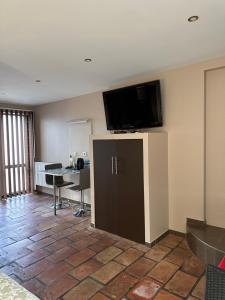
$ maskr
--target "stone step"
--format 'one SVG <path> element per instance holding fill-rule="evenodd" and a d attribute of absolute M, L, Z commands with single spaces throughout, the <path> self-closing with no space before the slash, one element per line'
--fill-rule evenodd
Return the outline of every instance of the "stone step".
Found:
<path fill-rule="evenodd" d="M 207 225 L 204 221 L 200 221 L 192 219 L 187 219 L 187 239 L 189 246 L 194 253 L 201 259 L 208 264 L 218 265 L 221 260 L 225 255 L 225 228 L 216 227 L 216 226 Z"/>

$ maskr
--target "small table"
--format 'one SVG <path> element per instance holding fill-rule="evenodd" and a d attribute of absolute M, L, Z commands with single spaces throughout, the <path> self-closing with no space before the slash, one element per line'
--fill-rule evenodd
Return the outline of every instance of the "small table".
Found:
<path fill-rule="evenodd" d="M 47 175 L 52 175 L 53 177 L 53 188 L 54 204 L 54 215 L 56 215 L 56 189 L 55 178 L 58 176 L 62 176 L 68 174 L 79 174 L 80 172 L 80 170 L 76 169 L 72 169 L 61 168 L 57 169 L 54 169 L 39 171 Z"/>

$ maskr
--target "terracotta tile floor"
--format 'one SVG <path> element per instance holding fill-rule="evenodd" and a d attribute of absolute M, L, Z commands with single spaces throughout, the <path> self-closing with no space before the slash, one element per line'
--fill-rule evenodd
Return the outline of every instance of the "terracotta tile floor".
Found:
<path fill-rule="evenodd" d="M 95 299 L 93 300 L 124 299 L 144 300 L 149 299 L 163 300 L 190 299 L 204 299 L 204 266 L 190 251 L 185 240 L 173 234 L 168 235 L 151 249 L 147 247 L 105 232 L 91 228 L 89 218 L 75 218 L 70 208 L 58 212 L 58 216 L 54 216 L 51 208 L 52 198 L 45 195 L 27 195 L 0 202 L 0 271 L 6 273 L 40 298 L 46 300 L 60 299 L 71 300 Z"/>

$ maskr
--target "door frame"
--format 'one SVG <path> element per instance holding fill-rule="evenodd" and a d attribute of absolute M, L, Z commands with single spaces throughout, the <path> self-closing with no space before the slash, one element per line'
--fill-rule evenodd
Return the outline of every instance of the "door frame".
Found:
<path fill-rule="evenodd" d="M 203 136 L 204 140 L 204 149 L 203 158 L 204 164 L 203 169 L 204 167 L 203 174 L 203 216 L 203 220 L 207 225 L 207 196 L 206 192 L 207 172 L 207 154 L 206 156 L 207 148 L 207 140 L 206 142 L 207 134 L 207 90 L 207 75 L 209 72 L 218 70 L 225 69 L 225 65 L 217 67 L 216 67 L 204 70 L 204 121 L 203 119 L 204 125 L 204 132 Z"/>

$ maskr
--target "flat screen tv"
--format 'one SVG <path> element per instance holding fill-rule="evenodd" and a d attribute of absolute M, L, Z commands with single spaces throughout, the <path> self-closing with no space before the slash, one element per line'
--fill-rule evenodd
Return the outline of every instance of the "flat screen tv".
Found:
<path fill-rule="evenodd" d="M 163 125 L 162 116 L 161 102 L 160 81 L 156 80 L 157 81 L 153 81 L 141 84 L 130 86 L 109 91 L 103 92 L 103 96 L 106 119 L 107 127 L 108 130 L 133 130 L 137 129 L 146 128 L 159 127 Z"/>

